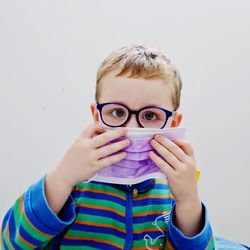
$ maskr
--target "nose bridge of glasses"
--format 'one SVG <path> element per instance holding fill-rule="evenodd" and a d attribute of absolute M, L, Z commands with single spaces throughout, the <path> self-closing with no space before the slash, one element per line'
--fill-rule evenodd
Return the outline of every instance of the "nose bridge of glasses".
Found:
<path fill-rule="evenodd" d="M 131 127 L 143 127 L 140 123 L 138 116 L 138 113 L 140 112 L 136 111 L 130 111 L 130 116 L 129 114 L 125 122 L 124 121 L 124 126 L 126 123 L 126 126 Z"/>
<path fill-rule="evenodd" d="M 129 110 L 131 114 L 135 114 L 135 115 L 139 114 L 139 111 L 135 110 Z"/>

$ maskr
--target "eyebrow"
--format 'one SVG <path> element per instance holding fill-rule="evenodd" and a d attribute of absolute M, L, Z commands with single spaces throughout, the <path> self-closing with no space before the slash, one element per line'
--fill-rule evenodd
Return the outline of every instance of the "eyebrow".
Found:
<path fill-rule="evenodd" d="M 148 107 L 149 106 L 160 107 L 161 109 L 161 106 L 153 103 L 148 103 L 150 104 L 144 105 L 140 108 Z M 127 104 L 121 101 L 111 101 L 109 102 L 114 102 L 120 104 L 124 104 L 122 105 L 129 106 Z"/>

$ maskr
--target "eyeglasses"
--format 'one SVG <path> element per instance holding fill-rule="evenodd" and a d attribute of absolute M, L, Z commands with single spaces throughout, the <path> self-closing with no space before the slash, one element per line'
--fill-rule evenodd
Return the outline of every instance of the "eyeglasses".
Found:
<path fill-rule="evenodd" d="M 101 103 L 97 102 L 96 106 L 100 114 L 101 119 L 104 124 L 111 127 L 118 127 L 122 126 L 128 122 L 132 114 L 136 114 L 136 119 L 140 127 L 149 128 L 163 128 L 166 124 L 169 118 L 178 113 L 175 111 L 171 111 L 161 108 L 153 106 L 148 106 L 136 111 L 130 109 L 125 105 L 113 102 Z"/>

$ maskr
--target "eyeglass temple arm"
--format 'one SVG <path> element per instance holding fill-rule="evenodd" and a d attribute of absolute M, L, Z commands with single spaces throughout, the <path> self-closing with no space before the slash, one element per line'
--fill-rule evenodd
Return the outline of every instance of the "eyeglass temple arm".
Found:
<path fill-rule="evenodd" d="M 174 117 L 179 113 L 177 111 L 172 111 L 172 116 Z"/>

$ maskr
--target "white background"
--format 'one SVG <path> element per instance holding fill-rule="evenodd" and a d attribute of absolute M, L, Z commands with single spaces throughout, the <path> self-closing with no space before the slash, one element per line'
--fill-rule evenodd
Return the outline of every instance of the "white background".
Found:
<path fill-rule="evenodd" d="M 92 120 L 89 107 L 94 98 L 95 79 L 97 69 L 102 60 L 112 51 L 122 46 L 138 43 L 157 48 L 164 51 L 179 68 L 183 81 L 183 90 L 180 110 L 184 113 L 183 125 L 188 127 L 198 166 L 202 170 L 199 185 L 201 198 L 208 208 L 210 218 L 215 235 L 250 245 L 250 194 L 250 156 L 249 152 L 250 124 L 250 2 L 241 0 L 229 1 L 148 1 L 144 0 L 118 1 L 47 1 L 26 1 L 0 0 L 0 166 L 1 170 L 0 189 L 0 220 L 21 193 L 58 163 L 66 150 L 78 136 L 83 128 Z"/>

